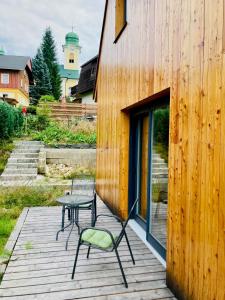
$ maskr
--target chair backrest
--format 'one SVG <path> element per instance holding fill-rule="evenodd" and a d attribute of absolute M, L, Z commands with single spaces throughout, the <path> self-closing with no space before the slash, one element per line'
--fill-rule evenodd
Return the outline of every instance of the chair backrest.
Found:
<path fill-rule="evenodd" d="M 89 184 L 88 185 L 89 188 L 87 190 L 88 192 L 89 190 L 93 193 L 93 197 L 94 196 L 96 192 L 95 189 L 95 178 L 92 179 L 87 181 L 91 183 Z M 71 190 L 71 194 L 73 194 L 74 189 L 76 185 L 75 184 L 75 180 L 73 177 L 72 181 Z M 82 192 L 86 193 L 86 190 L 85 190 Z"/>
<path fill-rule="evenodd" d="M 120 243 L 125 233 L 125 229 L 132 215 L 137 203 L 139 199 L 137 198 L 133 204 L 130 210 L 128 217 L 123 226 L 118 238 L 116 242 L 116 246 L 117 248 Z"/>

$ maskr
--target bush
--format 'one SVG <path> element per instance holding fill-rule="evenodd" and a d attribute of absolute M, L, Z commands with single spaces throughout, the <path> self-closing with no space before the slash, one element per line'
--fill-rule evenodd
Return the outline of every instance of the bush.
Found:
<path fill-rule="evenodd" d="M 38 115 L 43 115 L 47 117 L 50 117 L 51 113 L 51 109 L 49 105 L 48 104 L 44 104 L 39 106 L 38 105 L 36 112 Z"/>
<path fill-rule="evenodd" d="M 36 115 L 36 113 L 37 107 L 33 105 L 29 105 L 31 106 L 27 107 L 27 113 L 29 114 Z"/>
<path fill-rule="evenodd" d="M 7 163 L 8 158 L 9 158 L 11 153 L 14 148 L 14 145 L 12 140 L 8 139 L 6 140 L 0 140 L 0 175 L 3 172 Z"/>
<path fill-rule="evenodd" d="M 41 96 L 41 97 L 39 101 L 40 102 L 55 102 L 56 101 L 54 97 L 55 96 L 49 95 L 45 95 Z"/>
<path fill-rule="evenodd" d="M 13 135 L 18 133 L 21 129 L 23 125 L 23 121 L 24 119 L 21 110 L 12 106 L 5 102 L 1 101 L 0 102 L 0 137 L 1 139 L 8 138 Z"/>
<path fill-rule="evenodd" d="M 33 132 L 36 131 L 41 131 L 45 129 L 49 124 L 49 120 L 47 116 L 41 115 L 28 115 L 27 118 L 27 132 L 28 134 Z"/>

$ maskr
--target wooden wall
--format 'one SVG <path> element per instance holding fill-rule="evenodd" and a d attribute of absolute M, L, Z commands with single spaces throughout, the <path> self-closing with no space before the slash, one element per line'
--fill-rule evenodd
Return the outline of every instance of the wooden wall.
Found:
<path fill-rule="evenodd" d="M 120 110 L 128 106 L 165 89 L 170 87 L 170 136 L 169 159 L 169 196 L 167 258 L 167 284 L 181 299 L 202 300 L 225 300 L 225 55 L 223 51 L 224 31 L 223 20 L 224 0 L 127 0 L 127 25 L 116 44 L 112 44 L 115 37 L 115 0 L 109 0 L 104 29 L 97 82 L 98 120 L 97 177 L 97 189 L 100 196 L 116 211 L 125 217 L 127 213 L 128 201 L 129 116 Z"/>
<path fill-rule="evenodd" d="M 9 88 L 20 89 L 28 98 L 29 85 L 29 81 L 28 77 L 27 72 L 14 70 L 5 70 L 1 69 L 0 72 L 0 76 L 1 78 L 1 73 L 8 73 L 9 75 L 9 84 L 2 84 L 0 79 L 0 88 Z M 27 88 L 26 90 L 25 88 L 25 84 Z M 22 81 L 22 87 L 21 84 L 21 79 Z"/>

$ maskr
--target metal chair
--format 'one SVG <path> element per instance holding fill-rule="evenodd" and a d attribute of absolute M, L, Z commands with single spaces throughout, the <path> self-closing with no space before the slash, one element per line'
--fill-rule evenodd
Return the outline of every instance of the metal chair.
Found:
<path fill-rule="evenodd" d="M 86 228 L 82 230 L 79 239 L 75 259 L 72 274 L 72 280 L 74 276 L 80 248 L 81 245 L 84 245 L 88 247 L 87 257 L 89 259 L 90 249 L 93 248 L 99 249 L 106 252 L 110 252 L 115 251 L 124 282 L 126 289 L 128 286 L 125 275 L 119 255 L 118 250 L 121 240 L 125 237 L 130 254 L 133 264 L 135 264 L 135 262 L 129 242 L 125 229 L 139 199 L 136 199 L 130 211 L 127 219 L 125 223 L 123 224 L 122 220 L 118 217 L 114 215 L 101 214 L 96 217 L 96 223 L 99 217 L 107 217 L 114 218 L 121 224 L 122 228 L 121 232 L 118 236 L 114 236 L 109 230 L 103 228 L 91 227 Z"/>
<path fill-rule="evenodd" d="M 91 223 L 92 227 L 94 225 L 97 213 L 96 190 L 95 192 L 95 180 L 94 178 L 91 182 L 90 187 L 90 191 L 92 192 L 88 193 L 87 193 L 86 189 L 85 192 L 82 192 L 82 195 L 86 195 L 90 196 L 90 204 L 85 205 L 81 205 L 79 206 L 79 210 L 91 210 Z M 68 212 L 68 220 L 72 219 L 71 218 L 71 210 L 69 206 L 64 206 L 63 204 L 62 209 L 62 219 L 61 228 L 64 228 L 65 219 L 65 215 L 66 209 Z M 71 191 L 67 192 L 66 191 L 66 195 L 70 195 L 75 194 L 77 190 L 74 190 L 75 185 L 74 183 L 74 179 L 72 179 Z"/>

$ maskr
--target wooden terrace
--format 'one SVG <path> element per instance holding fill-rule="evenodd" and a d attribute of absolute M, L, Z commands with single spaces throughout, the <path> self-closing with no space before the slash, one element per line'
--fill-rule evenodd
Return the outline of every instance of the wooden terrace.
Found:
<path fill-rule="evenodd" d="M 117 261 L 114 253 L 105 253 L 92 249 L 88 261 L 86 258 L 86 248 L 81 248 L 75 279 L 71 281 L 71 276 L 78 236 L 76 228 L 74 230 L 70 239 L 68 250 L 65 250 L 65 241 L 69 231 L 61 232 L 58 241 L 55 240 L 56 233 L 60 226 L 61 220 L 61 207 L 37 207 L 24 210 L 8 243 L 15 243 L 11 258 L 9 262 L 0 287 L 0 298 L 3 300 L 11 300 L 16 299 L 29 300 L 38 299 L 53 300 L 73 299 L 112 300 L 131 299 L 136 300 L 141 299 L 145 300 L 150 299 L 175 299 L 172 293 L 166 286 L 165 279 L 166 273 L 164 268 L 147 247 L 132 230 L 129 226 L 127 232 L 136 262 L 135 266 L 132 264 L 127 247 L 126 243 L 122 242 L 119 248 L 120 255 L 129 286 L 127 290 L 123 285 L 123 281 Z M 108 228 L 114 232 L 120 232 L 120 225 L 110 218 L 110 222 L 103 220 L 98 223 L 100 227 Z M 88 211 L 83 211 L 80 215 L 81 224 L 85 226 L 84 222 L 89 225 L 90 216 Z M 98 213 L 109 213 L 108 209 L 102 201 L 98 200 Z"/>

